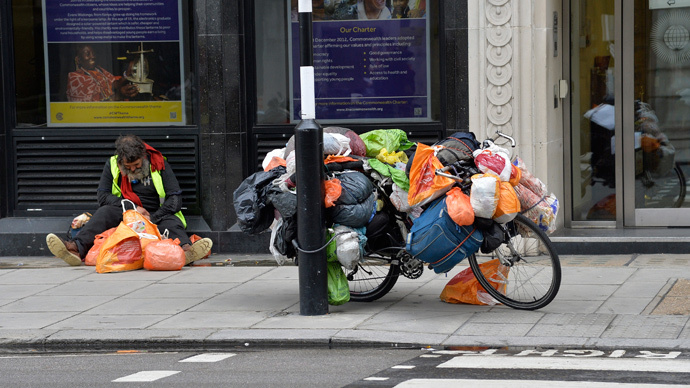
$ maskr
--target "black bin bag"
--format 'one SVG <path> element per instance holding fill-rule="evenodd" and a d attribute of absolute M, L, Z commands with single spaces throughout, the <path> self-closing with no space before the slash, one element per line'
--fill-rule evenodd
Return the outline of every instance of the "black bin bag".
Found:
<path fill-rule="evenodd" d="M 274 217 L 274 208 L 268 199 L 267 193 L 273 186 L 273 181 L 286 173 L 286 169 L 282 165 L 268 171 L 259 171 L 247 177 L 233 193 L 233 203 L 237 217 L 237 221 L 240 228 L 243 232 L 250 234 L 258 234 L 269 228 L 273 221 Z"/>

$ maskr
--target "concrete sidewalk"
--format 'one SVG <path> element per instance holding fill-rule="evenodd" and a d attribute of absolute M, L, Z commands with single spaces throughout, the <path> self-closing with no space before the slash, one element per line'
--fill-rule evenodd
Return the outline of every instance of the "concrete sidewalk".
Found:
<path fill-rule="evenodd" d="M 419 280 L 401 277 L 390 293 L 376 302 L 330 306 L 329 315 L 303 316 L 299 314 L 298 270 L 293 264 L 277 267 L 270 256 L 214 255 L 195 266 L 174 272 L 138 271 L 99 275 L 92 266 L 70 267 L 53 257 L 0 257 L 0 351 L 52 351 L 191 348 L 209 350 L 238 346 L 348 346 L 447 347 L 451 346 L 595 348 L 677 350 L 690 350 L 690 255 L 562 256 L 563 280 L 559 295 L 549 306 L 537 311 L 520 311 L 501 306 L 480 306 L 443 303 L 438 297 L 446 283 L 467 264 L 463 263 L 447 275 L 437 275 L 427 269 Z"/>

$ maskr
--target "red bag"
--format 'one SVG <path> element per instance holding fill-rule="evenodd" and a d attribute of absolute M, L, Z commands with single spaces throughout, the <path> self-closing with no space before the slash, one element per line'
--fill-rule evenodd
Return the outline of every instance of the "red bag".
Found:
<path fill-rule="evenodd" d="M 185 252 L 179 244 L 180 243 L 179 239 L 166 239 L 149 243 L 145 251 L 143 267 L 148 270 L 169 271 L 174 271 L 181 270 L 186 263 L 186 259 Z"/>
<path fill-rule="evenodd" d="M 463 303 L 479 305 L 494 305 L 498 302 L 486 292 L 480 284 L 469 267 L 453 277 L 444 288 L 440 296 L 441 300 L 447 303 Z M 509 268 L 500 264 L 499 259 L 494 259 L 479 265 L 483 274 L 489 281 L 493 287 L 501 292 L 505 292 Z"/>
<path fill-rule="evenodd" d="M 94 240 L 94 244 L 87 254 L 84 261 L 85 265 L 90 266 L 96 266 L 98 256 L 100 252 L 101 247 L 105 241 L 109 236 L 113 234 L 116 228 L 112 228 L 107 230 L 102 233 L 95 236 Z"/>
<path fill-rule="evenodd" d="M 143 259 L 141 245 L 138 234 L 135 232 L 122 221 L 112 235 L 106 239 L 102 246 L 97 259 L 96 270 L 99 273 L 103 273 L 125 271 L 140 269 L 143 267 Z"/>

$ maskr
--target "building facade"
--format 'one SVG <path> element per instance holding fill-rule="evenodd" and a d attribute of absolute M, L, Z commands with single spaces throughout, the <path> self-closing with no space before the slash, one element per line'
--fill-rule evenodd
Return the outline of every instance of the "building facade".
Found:
<path fill-rule="evenodd" d="M 411 140 L 432 143 L 456 131 L 471 130 L 481 139 L 500 131 L 518 139 L 517 154 L 560 200 L 558 222 L 560 231 L 625 230 L 631 228 L 687 227 L 684 170 L 688 159 L 684 127 L 687 95 L 684 78 L 688 33 L 683 17 L 689 9 L 684 1 L 635 0 L 634 7 L 623 7 L 624 0 L 409 0 L 410 18 L 391 21 L 357 19 L 358 1 L 313 0 L 318 119 L 324 125 L 347 127 L 361 133 L 374 129 L 402 128 Z M 214 252 L 267 252 L 265 236 L 244 237 L 236 226 L 231 194 L 244 178 L 258 169 L 266 153 L 287 143 L 299 118 L 298 27 L 294 20 L 294 2 L 185 0 L 98 3 L 57 0 L 6 0 L 0 3 L 1 29 L 3 120 L 0 129 L 0 232 L 20 237 L 0 251 L 0 255 L 46 255 L 44 233 L 65 231 L 72 216 L 95 209 L 96 187 L 106 158 L 113 152 L 112 143 L 119 134 L 135 133 L 163 152 L 180 179 L 190 231 L 214 239 Z M 105 78 L 107 73 L 137 87 L 137 97 L 101 94 L 93 100 L 76 99 L 72 80 L 95 78 L 80 68 L 79 51 L 90 45 Z M 397 17 L 391 1 L 386 11 Z"/>

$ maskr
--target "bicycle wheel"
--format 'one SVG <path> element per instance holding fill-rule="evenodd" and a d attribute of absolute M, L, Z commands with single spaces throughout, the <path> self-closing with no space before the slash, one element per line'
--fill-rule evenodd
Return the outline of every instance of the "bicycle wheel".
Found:
<path fill-rule="evenodd" d="M 515 309 L 533 310 L 541 308 L 549 304 L 555 297 L 560 287 L 561 275 L 561 268 L 558 256 L 551 242 L 543 231 L 524 215 L 518 214 L 515 219 L 505 225 L 509 238 L 498 248 L 489 254 L 478 253 L 469 257 L 469 262 L 473 272 L 480 283 L 488 293 L 500 303 Z M 480 265 L 494 259 L 499 259 L 503 267 L 499 267 L 499 273 L 490 279 L 486 278 L 480 269 Z M 493 281 L 496 286 L 492 287 L 488 280 Z"/>
<path fill-rule="evenodd" d="M 350 289 L 350 301 L 368 302 L 376 300 L 387 294 L 397 282 L 400 273 L 399 260 L 380 253 L 371 253 L 364 256 L 354 270 L 347 273 L 347 277 Z"/>
<path fill-rule="evenodd" d="M 636 206 L 639 208 L 676 208 L 681 207 L 685 200 L 686 192 L 686 182 L 684 174 L 680 166 L 676 163 L 672 170 L 662 176 L 653 176 L 647 173 L 640 174 L 635 180 L 636 198 Z"/>

